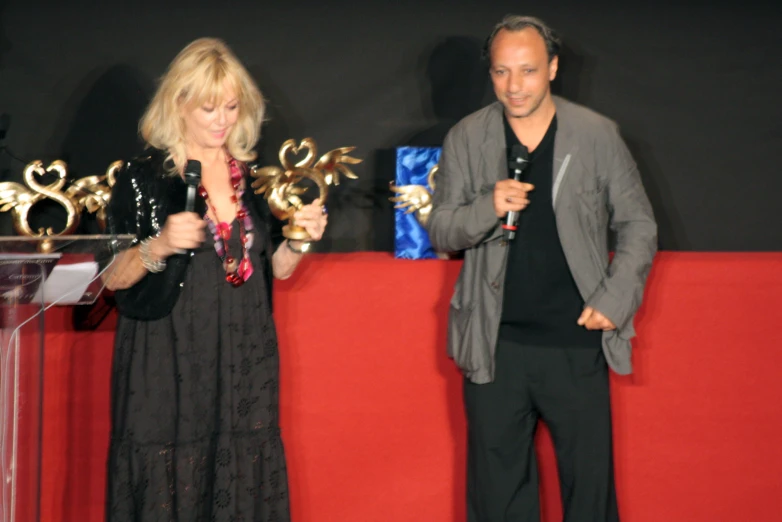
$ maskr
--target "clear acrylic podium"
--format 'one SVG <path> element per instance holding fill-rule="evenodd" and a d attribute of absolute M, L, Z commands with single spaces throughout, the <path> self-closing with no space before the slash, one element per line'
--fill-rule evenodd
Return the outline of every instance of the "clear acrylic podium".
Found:
<path fill-rule="evenodd" d="M 53 305 L 93 304 L 104 289 L 104 277 L 111 274 L 117 254 L 131 245 L 133 236 L 92 235 L 88 236 L 54 236 L 42 238 L 0 237 L 0 522 L 40 522 L 40 497 L 44 385 L 43 368 L 45 341 L 44 310 Z"/>

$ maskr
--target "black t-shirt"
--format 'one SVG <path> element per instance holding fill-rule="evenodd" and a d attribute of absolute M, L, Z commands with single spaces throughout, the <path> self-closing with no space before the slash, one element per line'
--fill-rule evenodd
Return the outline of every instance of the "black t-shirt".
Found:
<path fill-rule="evenodd" d="M 575 284 L 560 243 L 552 202 L 554 151 L 554 139 L 557 128 L 557 120 L 555 115 L 541 143 L 529 154 L 529 163 L 521 179 L 535 186 L 528 196 L 530 203 L 520 214 L 515 238 L 509 246 L 500 331 L 500 338 L 525 344 L 570 347 L 601 347 L 602 331 L 589 331 L 576 323 L 583 309 L 584 302 Z M 504 116 L 505 133 L 508 150 L 520 142 Z"/>

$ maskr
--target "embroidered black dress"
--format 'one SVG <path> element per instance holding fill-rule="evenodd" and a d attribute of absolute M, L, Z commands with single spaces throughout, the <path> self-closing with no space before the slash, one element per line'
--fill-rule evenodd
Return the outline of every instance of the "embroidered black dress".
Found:
<path fill-rule="evenodd" d="M 108 466 L 107 522 L 281 522 L 289 520 L 286 465 L 278 424 L 278 362 L 277 339 L 269 302 L 268 279 L 262 274 L 268 231 L 252 208 L 256 236 L 250 253 L 255 273 L 238 289 L 225 282 L 225 273 L 210 236 L 189 261 L 178 297 L 171 313 L 160 319 L 146 321 L 121 317 L 117 329 L 112 378 L 112 432 Z M 241 252 L 238 221 L 233 221 L 229 252 Z"/>

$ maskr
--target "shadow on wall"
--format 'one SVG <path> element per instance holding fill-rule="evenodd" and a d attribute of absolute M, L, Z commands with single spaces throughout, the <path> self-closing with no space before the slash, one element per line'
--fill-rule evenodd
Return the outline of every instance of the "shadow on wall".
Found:
<path fill-rule="evenodd" d="M 6 38 L 6 32 L 2 21 L 6 19 L 3 15 L 6 9 L 7 4 L 7 0 L 0 0 L 0 72 L 2 72 L 4 68 L 4 59 L 6 54 L 12 49 L 12 45 L 10 41 Z"/>
<path fill-rule="evenodd" d="M 298 141 L 306 137 L 307 127 L 304 119 L 294 105 L 292 101 L 273 79 L 271 73 L 261 66 L 251 65 L 246 68 L 259 88 L 266 102 L 266 112 L 260 141 L 256 146 L 257 156 L 256 163 L 261 166 L 280 166 L 279 151 L 282 144 L 292 138 Z M 324 236 L 320 241 L 313 243 L 312 252 L 328 251 L 330 246 L 329 227 Z M 305 183 L 307 190 L 301 197 L 305 203 L 310 203 L 317 193 L 317 188 L 312 184 Z M 337 208 L 338 204 L 334 197 L 334 191 L 329 191 L 327 205 L 331 209 Z M 281 229 L 283 225 L 282 221 L 271 224 L 276 229 Z M 320 149 L 319 154 L 326 152 Z M 258 199 L 265 196 L 257 195 Z"/>
<path fill-rule="evenodd" d="M 463 118 L 491 101 L 487 63 L 482 60 L 482 42 L 476 38 L 461 36 L 451 36 L 441 40 L 423 53 L 417 68 L 416 77 L 421 79 L 421 101 L 424 115 L 437 121 L 435 124 L 417 132 L 406 141 L 405 145 L 416 146 L 441 146 L 444 138 L 450 128 Z"/>
<path fill-rule="evenodd" d="M 672 202 L 672 194 L 662 174 L 660 165 L 654 156 L 654 152 L 641 136 L 625 134 L 624 138 L 638 166 L 646 190 L 652 205 L 658 225 L 658 242 L 661 249 L 673 250 L 690 249 L 690 241 L 686 238 L 681 218 L 674 208 Z M 566 42 L 561 50 L 558 76 L 552 84 L 552 92 L 587 107 L 591 106 L 593 90 L 591 82 L 597 66 L 595 58 L 589 55 L 575 42 Z M 612 235 L 612 244 L 615 239 Z"/>
<path fill-rule="evenodd" d="M 3 23 L 7 18 L 4 14 L 6 10 L 7 0 L 0 0 L 0 76 L 5 69 L 5 60 L 6 56 L 13 46 L 6 34 L 6 30 Z M 19 162 L 5 151 L 0 151 L 0 181 L 11 181 L 15 170 L 19 170 L 21 166 Z M 10 235 L 14 234 L 11 218 L 7 213 L 0 213 L 0 235 Z M 9 110 L 0 99 L 0 115 L 5 113 Z M 10 122 L 5 125 L 7 131 Z"/>
<path fill-rule="evenodd" d="M 624 134 L 624 138 L 638 166 L 643 183 L 653 209 L 658 228 L 658 245 L 660 250 L 692 250 L 692 245 L 688 237 L 680 215 L 675 207 L 672 193 L 666 179 L 662 174 L 662 168 L 655 157 L 655 152 L 649 144 L 644 141 L 642 137 Z"/>
<path fill-rule="evenodd" d="M 95 70 L 82 80 L 63 106 L 62 112 L 58 115 L 52 134 L 46 143 L 45 150 L 49 152 L 47 160 L 62 159 L 68 164 L 68 176 L 71 181 L 89 175 L 103 174 L 111 162 L 119 159 L 127 160 L 141 152 L 142 146 L 138 133 L 138 122 L 153 92 L 152 82 L 139 71 L 129 65 L 119 64 L 111 67 Z M 65 208 L 50 200 L 44 200 L 34 207 L 30 221 L 33 228 L 50 226 L 57 230 L 61 230 L 66 218 Z M 99 231 L 93 217 L 84 215 L 79 232 L 94 233 Z M 57 179 L 52 175 L 47 175 L 41 179 L 45 185 Z"/>
<path fill-rule="evenodd" d="M 289 138 L 301 139 L 306 126 L 303 119 L 283 90 L 275 82 L 268 71 L 261 67 L 253 65 L 246 68 L 260 89 L 267 103 L 266 108 L 265 122 L 262 128 L 261 140 L 257 146 L 258 156 L 258 163 L 265 166 L 272 165 L 279 165 L 278 152 L 281 145 Z"/>
<path fill-rule="evenodd" d="M 119 64 L 106 68 L 96 69 L 82 80 L 63 106 L 45 150 L 50 151 L 50 159 L 61 159 L 67 162 L 69 180 L 73 181 L 81 177 L 103 174 L 111 163 L 117 160 L 128 160 L 142 152 L 144 144 L 138 134 L 138 123 L 154 91 L 153 81 L 135 68 L 125 64 Z M 105 293 L 93 305 L 75 307 L 72 317 L 73 327 L 77 330 L 92 330 L 98 328 L 114 307 L 112 295 Z M 66 218 L 65 209 L 51 200 L 46 200 L 36 205 L 31 221 L 32 226 L 51 226 L 60 230 Z M 83 214 L 78 233 L 92 234 L 101 232 L 93 215 Z M 47 183 L 54 181 L 46 176 L 43 181 Z"/>
<path fill-rule="evenodd" d="M 551 85 L 552 93 L 572 101 L 589 107 L 592 97 L 592 88 L 591 79 L 596 63 L 594 59 L 586 53 L 576 42 L 564 42 L 560 50 L 558 71 L 557 76 Z"/>
<path fill-rule="evenodd" d="M 660 165 L 655 157 L 654 152 L 641 136 L 625 134 L 624 138 L 638 166 L 646 190 L 654 211 L 658 226 L 659 249 L 678 250 L 691 248 L 679 215 L 673 206 L 672 194 L 662 174 Z M 566 42 L 561 50 L 558 76 L 552 84 L 552 92 L 587 107 L 591 107 L 593 87 L 591 83 L 597 64 L 595 58 L 587 54 L 576 42 Z M 611 237 L 612 244 L 616 237 Z"/>
<path fill-rule="evenodd" d="M 461 36 L 449 36 L 435 42 L 421 54 L 416 65 L 415 77 L 419 79 L 419 89 L 422 112 L 434 124 L 416 131 L 411 135 L 400 140 L 398 146 L 421 146 L 440 147 L 449 129 L 463 118 L 491 101 L 486 64 L 481 60 L 482 42 L 477 38 Z M 396 148 L 375 150 L 375 164 L 373 198 L 373 225 L 374 237 L 372 248 L 377 251 L 394 251 L 394 208 L 389 199 L 392 195 L 388 184 L 395 179 Z"/>

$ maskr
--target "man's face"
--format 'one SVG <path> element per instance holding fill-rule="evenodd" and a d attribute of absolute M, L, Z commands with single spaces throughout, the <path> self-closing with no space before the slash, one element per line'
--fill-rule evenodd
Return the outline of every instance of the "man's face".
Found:
<path fill-rule="evenodd" d="M 550 83 L 556 76 L 558 61 L 556 56 L 549 62 L 544 39 L 534 28 L 526 28 L 519 31 L 502 30 L 497 33 L 490 49 L 491 65 L 490 72 L 496 96 L 503 105 L 508 118 L 524 118 L 533 114 L 550 95 Z"/>

